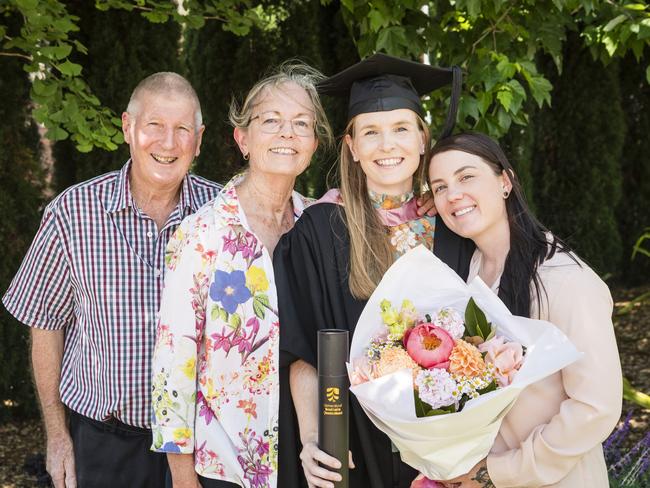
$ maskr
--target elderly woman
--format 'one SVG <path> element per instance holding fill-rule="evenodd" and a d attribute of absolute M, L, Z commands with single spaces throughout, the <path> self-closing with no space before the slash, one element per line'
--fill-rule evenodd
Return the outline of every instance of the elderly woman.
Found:
<path fill-rule="evenodd" d="M 240 109 L 233 104 L 230 115 L 236 141 L 249 166 L 246 172 L 232 179 L 217 198 L 183 221 L 169 244 L 166 260 L 166 276 L 153 363 L 153 372 L 154 450 L 167 453 L 174 487 L 277 487 L 279 378 L 278 349 L 279 336 L 276 292 L 271 257 L 281 235 L 290 230 L 308 202 L 293 190 L 296 177 L 307 168 L 319 142 L 330 142 L 331 133 L 314 85 L 319 78 L 317 71 L 303 65 L 284 65 L 273 75 L 259 82 L 252 88 Z"/>
<path fill-rule="evenodd" d="M 483 134 L 466 133 L 440 140 L 433 148 L 429 170 L 430 184 L 442 220 L 456 233 L 473 241 L 477 247 L 471 262 L 469 280 L 478 276 L 493 289 L 514 314 L 547 320 L 559 327 L 583 354 L 582 358 L 559 372 L 526 388 L 505 418 L 489 455 L 465 476 L 447 482 L 448 486 L 465 488 L 514 487 L 607 488 L 609 484 L 601 443 L 613 429 L 620 415 L 622 399 L 621 371 L 611 317 L 612 301 L 608 288 L 597 275 L 556 237 L 542 226 L 530 212 L 513 169 L 498 144 Z"/>

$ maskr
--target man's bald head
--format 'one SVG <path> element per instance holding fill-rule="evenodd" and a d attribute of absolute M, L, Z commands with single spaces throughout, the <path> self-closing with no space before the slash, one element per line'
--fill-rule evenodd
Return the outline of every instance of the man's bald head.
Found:
<path fill-rule="evenodd" d="M 132 93 L 126 111 L 133 116 L 137 116 L 141 99 L 144 94 L 163 95 L 171 95 L 188 98 L 196 107 L 195 116 L 196 131 L 202 126 L 202 114 L 199 99 L 192 85 L 182 76 L 173 72 L 157 72 L 143 79 L 136 87 Z"/>

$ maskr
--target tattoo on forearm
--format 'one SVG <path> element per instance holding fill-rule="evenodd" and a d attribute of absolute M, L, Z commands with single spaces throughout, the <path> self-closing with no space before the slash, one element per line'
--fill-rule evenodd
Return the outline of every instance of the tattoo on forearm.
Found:
<path fill-rule="evenodd" d="M 490 479 L 487 467 L 482 467 L 478 469 L 478 470 L 474 478 L 471 479 L 475 481 L 485 488 L 495 488 L 495 486 Z"/>

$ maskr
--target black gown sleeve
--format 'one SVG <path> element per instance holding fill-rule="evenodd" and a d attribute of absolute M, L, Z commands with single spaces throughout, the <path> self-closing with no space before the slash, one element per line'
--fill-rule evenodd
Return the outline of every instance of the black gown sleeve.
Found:
<path fill-rule="evenodd" d="M 346 232 L 336 204 L 318 204 L 307 209 L 290 232 L 281 238 L 274 252 L 274 273 L 277 292 L 280 329 L 280 361 L 279 456 L 278 486 L 290 488 L 307 486 L 299 458 L 301 447 L 298 425 L 289 384 L 289 367 L 294 361 L 301 359 L 316 367 L 317 355 L 317 331 L 326 328 L 336 328 L 352 330 L 365 303 L 352 298 L 347 290 L 347 265 L 349 252 Z"/>

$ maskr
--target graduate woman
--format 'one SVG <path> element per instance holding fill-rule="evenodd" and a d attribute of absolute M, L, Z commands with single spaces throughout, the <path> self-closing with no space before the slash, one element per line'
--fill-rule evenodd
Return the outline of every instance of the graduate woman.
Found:
<path fill-rule="evenodd" d="M 351 335 L 367 300 L 388 268 L 397 257 L 419 244 L 425 245 L 462 276 L 466 278 L 473 245 L 454 234 L 436 217 L 417 217 L 414 195 L 420 188 L 423 166 L 428 159 L 429 136 L 419 96 L 450 83 L 453 87 L 451 105 L 443 135 L 449 135 L 453 126 L 461 82 L 459 69 L 442 69 L 377 54 L 330 78 L 318 86 L 321 94 L 349 97 L 348 123 L 342 143 L 339 165 L 341 187 L 339 192 L 329 192 L 324 201 L 307 209 L 291 231 L 280 240 L 273 257 L 279 303 L 281 364 L 288 366 L 290 388 L 281 383 L 280 454 L 280 479 L 287 488 L 304 485 L 306 479 L 310 487 L 330 487 L 341 476 L 334 471 L 341 464 L 318 448 L 317 393 L 317 330 L 331 328 L 350 330 Z M 403 463 L 387 436 L 374 427 L 353 396 L 350 403 L 350 449 L 354 467 L 350 472 L 350 487 L 379 488 L 408 487 L 418 473 Z M 292 403 L 297 417 L 295 424 Z"/>
<path fill-rule="evenodd" d="M 439 141 L 433 148 L 429 175 L 439 215 L 451 230 L 472 240 L 477 247 L 471 262 L 469 281 L 477 275 L 496 292 L 513 314 L 546 320 L 560 328 L 583 354 L 582 358 L 555 374 L 527 387 L 504 419 L 490 454 L 468 474 L 456 480 L 458 488 L 499 487 L 605 488 L 609 486 L 601 442 L 609 435 L 620 416 L 622 397 L 621 371 L 612 322 L 612 301 L 608 288 L 598 276 L 560 241 L 540 225 L 528 209 L 513 170 L 498 144 L 484 134 L 457 134 Z"/>

